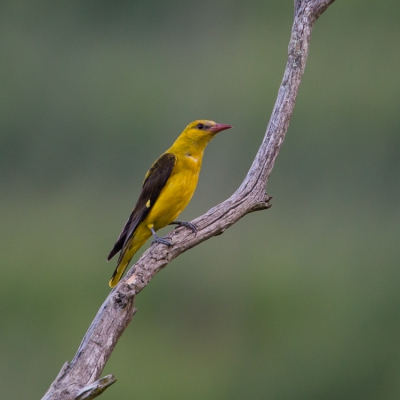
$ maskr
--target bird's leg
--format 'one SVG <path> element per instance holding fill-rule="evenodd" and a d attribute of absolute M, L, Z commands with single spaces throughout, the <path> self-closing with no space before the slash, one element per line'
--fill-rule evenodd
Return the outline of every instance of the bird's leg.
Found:
<path fill-rule="evenodd" d="M 197 233 L 197 229 L 195 225 L 190 222 L 182 221 L 174 221 L 169 224 L 170 225 L 178 225 L 178 227 L 184 226 L 185 227 L 190 229 L 195 234 Z"/>
<path fill-rule="evenodd" d="M 150 228 L 152 234 L 154 238 L 154 241 L 153 239 L 152 244 L 156 243 L 160 243 L 170 247 L 174 246 L 169 241 L 163 238 L 160 238 L 156 233 L 153 227 Z"/>

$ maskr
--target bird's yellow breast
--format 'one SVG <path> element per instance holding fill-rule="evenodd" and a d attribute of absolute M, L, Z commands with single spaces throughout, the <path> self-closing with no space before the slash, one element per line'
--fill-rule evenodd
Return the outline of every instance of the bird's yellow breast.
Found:
<path fill-rule="evenodd" d="M 177 160 L 173 170 L 166 184 L 146 218 L 145 226 L 153 225 L 155 230 L 160 229 L 175 220 L 188 204 L 193 195 L 197 185 L 202 162 L 202 158 L 187 154 L 177 156 Z"/>

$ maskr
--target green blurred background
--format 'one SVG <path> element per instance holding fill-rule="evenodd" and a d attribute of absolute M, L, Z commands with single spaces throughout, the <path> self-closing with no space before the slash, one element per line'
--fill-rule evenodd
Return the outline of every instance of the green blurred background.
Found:
<path fill-rule="evenodd" d="M 0 7 L 1 91 L 0 146 L 1 214 L 0 389 L 2 399 L 37 399 L 43 395 L 65 361 L 72 359 L 85 332 L 109 290 L 107 283 L 116 263 L 104 261 L 137 198 L 145 171 L 190 121 L 203 117 L 234 125 L 234 129 L 220 134 L 208 147 L 197 192 L 182 218 L 189 221 L 230 196 L 242 181 L 262 139 L 284 70 L 292 20 L 292 0 L 248 1 L 54 1 L 3 0 Z M 400 399 L 400 211 L 400 111 L 400 3 L 393 0 L 337 1 L 319 20 L 314 30 L 308 63 L 289 132 L 266 190 L 274 197 L 272 209 L 247 216 L 221 236 L 210 240 L 174 260 L 137 298 L 138 313 L 117 346 L 103 374 L 114 373 L 118 380 L 101 399 L 274 399 L 278 400 L 363 399 Z"/>

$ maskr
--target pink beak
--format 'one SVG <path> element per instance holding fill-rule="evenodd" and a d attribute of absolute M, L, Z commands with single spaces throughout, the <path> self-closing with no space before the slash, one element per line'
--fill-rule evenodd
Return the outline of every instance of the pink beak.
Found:
<path fill-rule="evenodd" d="M 224 130 L 232 128 L 232 126 L 230 125 L 225 124 L 221 124 L 217 123 L 209 129 L 209 131 L 217 133 Z"/>

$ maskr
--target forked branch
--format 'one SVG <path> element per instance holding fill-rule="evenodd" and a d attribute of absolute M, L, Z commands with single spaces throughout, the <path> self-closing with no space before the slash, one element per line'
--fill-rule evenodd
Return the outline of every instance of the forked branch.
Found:
<path fill-rule="evenodd" d="M 135 313 L 134 302 L 136 295 L 149 283 L 153 276 L 175 258 L 184 252 L 213 236 L 220 234 L 248 213 L 270 207 L 270 198 L 265 191 L 266 185 L 289 125 L 307 59 L 312 28 L 315 22 L 334 0 L 295 0 L 295 13 L 288 53 L 287 65 L 272 114 L 262 143 L 251 167 L 242 184 L 232 196 L 193 221 L 198 229 L 196 236 L 187 228 L 178 228 L 168 235 L 174 247 L 170 248 L 162 245 L 152 245 L 142 256 L 105 300 L 88 330 L 73 360 L 65 364 L 43 399 L 63 400 L 94 399 L 116 380 L 112 375 L 99 380 L 100 375 L 117 342 Z"/>

